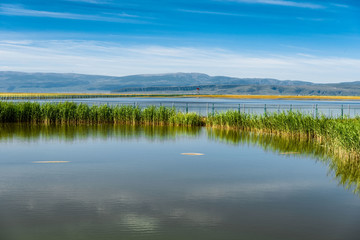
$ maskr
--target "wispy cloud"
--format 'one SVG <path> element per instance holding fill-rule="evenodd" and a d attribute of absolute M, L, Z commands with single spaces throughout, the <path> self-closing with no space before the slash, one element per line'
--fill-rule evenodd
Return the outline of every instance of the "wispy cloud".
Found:
<path fill-rule="evenodd" d="M 306 52 L 296 53 L 291 56 L 263 54 L 246 55 L 240 52 L 217 48 L 170 47 L 158 46 L 122 45 L 106 42 L 84 41 L 24 41 L 2 40 L 0 44 L 0 70 L 55 72 L 72 72 L 94 74 L 115 75 L 120 76 L 134 74 L 149 74 L 173 72 L 201 72 L 213 75 L 225 75 L 237 77 L 264 77 L 322 82 L 356 81 L 360 75 L 360 59 L 352 58 L 308 56 Z"/>
<path fill-rule="evenodd" d="M 23 7 L 19 5 L 7 4 L 2 4 L 0 7 L 0 15 L 17 16 L 35 17 L 50 18 L 66 19 L 81 20 L 94 21 L 117 22 L 121 23 L 144 24 L 149 22 L 142 21 L 137 19 L 132 19 L 137 16 L 125 14 L 125 13 L 116 16 L 118 17 L 96 15 L 82 14 L 63 12 L 42 11 L 36 10 L 23 8 Z"/>
<path fill-rule="evenodd" d="M 305 2 L 290 1 L 284 0 L 226 0 L 229 1 L 238 2 L 243 3 L 254 4 L 258 4 L 275 5 L 280 6 L 295 7 L 302 8 L 317 9 L 321 9 L 326 7 L 323 5 Z"/>
<path fill-rule="evenodd" d="M 328 19 L 320 18 L 316 18 L 298 17 L 294 16 L 290 17 L 286 16 L 278 16 L 267 14 L 246 14 L 236 13 L 226 12 L 208 11 L 200 10 L 182 9 L 178 9 L 178 11 L 183 12 L 198 14 L 218 15 L 221 16 L 239 17 L 250 18 L 257 18 L 270 19 L 287 20 L 291 19 L 295 20 L 304 21 L 321 21 L 330 20 Z"/>
<path fill-rule="evenodd" d="M 67 0 L 65 1 L 74 2 L 81 2 L 93 4 L 109 4 L 113 2 L 110 0 Z"/>
<path fill-rule="evenodd" d="M 191 13 L 202 14 L 219 15 L 230 16 L 238 16 L 242 17 L 255 16 L 253 15 L 241 14 L 225 12 L 209 11 L 199 10 L 183 9 L 178 9 L 178 11 L 183 12 Z"/>
<path fill-rule="evenodd" d="M 350 6 L 345 4 L 331 3 L 330 5 L 341 8 L 350 8 Z"/>

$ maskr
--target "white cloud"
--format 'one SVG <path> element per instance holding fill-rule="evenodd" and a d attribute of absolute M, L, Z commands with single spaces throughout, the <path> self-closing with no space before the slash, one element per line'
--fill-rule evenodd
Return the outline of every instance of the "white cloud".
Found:
<path fill-rule="evenodd" d="M 325 57 L 310 55 L 305 52 L 297 53 L 291 56 L 261 54 L 263 55 L 245 55 L 240 52 L 217 48 L 170 47 L 137 45 L 127 46 L 107 42 L 85 41 L 25 41 L 3 40 L 0 44 L 0 70 L 7 70 L 37 72 L 70 72 L 90 74 L 99 74 L 120 76 L 134 74 L 150 74 L 174 72 L 200 72 L 212 75 L 224 75 L 238 77 L 257 77 L 299 80 L 318 82 L 332 82 L 355 81 L 360 80 L 360 59 L 355 58 Z"/>
<path fill-rule="evenodd" d="M 10 4 L 2 4 L 0 7 L 0 15 L 17 16 L 37 17 L 48 18 L 68 19 L 79 20 L 95 21 L 114 22 L 126 23 L 139 24 L 144 24 L 148 22 L 138 20 L 133 18 L 138 16 L 125 14 L 125 13 L 114 16 L 93 15 L 85 14 L 80 14 L 64 12 L 60 12 L 42 11 L 23 8 L 22 6 Z"/>
<path fill-rule="evenodd" d="M 331 5 L 336 7 L 343 8 L 350 8 L 350 6 L 348 5 L 343 4 L 331 3 Z"/>
<path fill-rule="evenodd" d="M 113 1 L 107 0 L 67 0 L 65 1 L 76 2 L 83 2 L 93 4 L 108 4 L 112 2 Z"/>
<path fill-rule="evenodd" d="M 227 12 L 207 11 L 200 10 L 182 9 L 178 9 L 178 11 L 183 12 L 197 14 L 217 15 L 222 16 L 240 17 L 247 18 L 267 19 L 288 20 L 290 19 L 302 21 L 322 21 L 329 20 L 331 19 L 319 18 L 311 18 L 292 16 L 277 16 L 269 14 L 247 14 L 235 13 Z"/>
<path fill-rule="evenodd" d="M 245 3 L 254 4 L 259 4 L 274 5 L 281 6 L 294 7 L 303 8 L 316 9 L 320 9 L 325 8 L 325 6 L 318 4 L 303 2 L 292 1 L 280 0 L 227 0 L 230 1 Z"/>
<path fill-rule="evenodd" d="M 243 17 L 259 17 L 259 15 L 242 14 L 226 12 L 209 11 L 199 10 L 183 9 L 179 9 L 178 11 L 183 12 L 199 14 L 203 14 L 218 15 L 228 16 Z"/>

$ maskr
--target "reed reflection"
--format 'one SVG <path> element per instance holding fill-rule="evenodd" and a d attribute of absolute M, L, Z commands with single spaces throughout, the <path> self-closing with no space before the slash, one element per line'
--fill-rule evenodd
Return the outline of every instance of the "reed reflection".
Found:
<path fill-rule="evenodd" d="M 340 185 L 355 192 L 360 195 L 360 159 L 355 157 L 358 154 L 344 154 L 342 151 L 329 147 L 325 144 L 312 139 L 289 135 L 273 135 L 261 133 L 254 133 L 238 130 L 214 128 L 206 128 L 207 135 L 210 140 L 230 144 L 238 145 L 249 144 L 260 147 L 266 151 L 271 151 L 280 154 L 293 155 L 298 154 L 309 157 L 321 162 L 327 166 L 329 170 L 329 175 L 333 175 Z M 85 140 L 89 138 L 114 139 L 133 139 L 143 137 L 151 141 L 176 139 L 176 137 L 183 135 L 196 137 L 199 136 L 204 128 L 198 127 L 155 126 L 119 125 L 110 124 L 88 125 L 47 125 L 25 124 L 0 124 L 0 141 L 6 142 L 15 139 L 32 142 L 41 139 L 50 140 L 54 139 L 68 141 L 74 141 Z"/>
<path fill-rule="evenodd" d="M 112 139 L 110 138 L 130 139 L 144 137 L 147 139 L 160 140 L 164 140 L 175 139 L 176 136 L 186 135 L 187 136 L 198 136 L 202 128 L 198 127 L 188 127 L 160 126 L 144 125 L 146 126 L 130 125 L 102 124 L 98 125 L 46 125 L 38 124 L 40 125 L 32 124 L 0 124 L 0 141 L 7 141 L 13 139 L 17 139 L 27 141 L 35 141 L 41 139 L 58 139 L 67 141 L 84 140 L 91 138 Z"/>
<path fill-rule="evenodd" d="M 289 135 L 278 135 L 264 134 L 235 130 L 229 129 L 207 128 L 207 132 L 209 139 L 230 144 L 238 145 L 251 144 L 262 148 L 267 151 L 271 151 L 280 154 L 295 155 L 299 154 L 305 156 L 316 159 L 316 161 L 320 161 L 328 167 L 329 171 L 329 175 L 333 175 L 340 185 L 341 185 L 347 189 L 351 189 L 352 191 L 360 196 L 360 159 L 354 154 L 345 154 L 340 150 L 328 147 L 324 144 L 312 139 Z"/>

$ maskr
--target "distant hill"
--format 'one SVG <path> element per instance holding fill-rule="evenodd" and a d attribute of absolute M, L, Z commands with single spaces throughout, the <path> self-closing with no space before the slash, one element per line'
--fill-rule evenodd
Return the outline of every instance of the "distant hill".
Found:
<path fill-rule="evenodd" d="M 97 92 L 150 93 L 195 93 L 196 88 L 200 88 L 200 92 L 204 94 L 256 94 L 289 95 L 360 95 L 360 81 L 334 84 L 315 84 L 310 82 L 287 80 L 283 81 L 269 78 L 238 78 L 222 76 L 211 76 L 200 73 L 177 73 L 163 74 L 133 75 L 121 77 L 96 75 L 75 74 L 69 73 L 65 74 L 57 73 L 31 73 L 4 71 L 0 72 L 0 92 Z"/>

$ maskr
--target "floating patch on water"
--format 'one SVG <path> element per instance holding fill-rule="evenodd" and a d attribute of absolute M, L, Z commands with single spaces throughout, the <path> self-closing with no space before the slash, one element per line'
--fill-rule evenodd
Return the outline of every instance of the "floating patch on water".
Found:
<path fill-rule="evenodd" d="M 31 163 L 68 163 L 71 161 L 34 161 Z"/>
<path fill-rule="evenodd" d="M 187 155 L 200 156 L 205 154 L 202 153 L 181 153 L 181 155 Z"/>
<path fill-rule="evenodd" d="M 288 154 L 300 154 L 300 152 L 281 152 L 283 153 L 279 153 L 283 155 Z"/>

